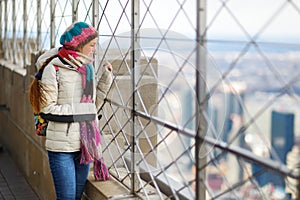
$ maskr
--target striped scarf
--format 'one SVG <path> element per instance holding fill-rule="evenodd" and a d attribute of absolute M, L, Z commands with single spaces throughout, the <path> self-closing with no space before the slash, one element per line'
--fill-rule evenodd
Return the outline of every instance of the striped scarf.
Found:
<path fill-rule="evenodd" d="M 97 125 L 96 119 L 91 121 L 86 121 L 80 122 L 80 135 L 81 157 L 80 164 L 88 164 L 94 162 L 94 176 L 96 180 L 109 180 L 109 174 L 103 159 L 101 152 L 101 143 L 100 132 Z M 92 60 L 86 56 L 78 52 L 71 50 L 66 49 L 63 47 L 59 50 L 58 54 L 60 57 L 74 68 L 81 74 L 82 80 L 82 84 L 83 92 L 81 100 L 81 103 L 93 103 L 94 79 L 94 67 L 90 64 Z"/>

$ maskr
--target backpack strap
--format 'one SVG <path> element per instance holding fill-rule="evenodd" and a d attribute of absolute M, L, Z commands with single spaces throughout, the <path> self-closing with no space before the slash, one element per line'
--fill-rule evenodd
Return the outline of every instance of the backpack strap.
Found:
<path fill-rule="evenodd" d="M 59 54 L 54 54 L 56 55 L 53 55 L 45 60 L 38 71 L 37 72 L 35 76 L 35 78 L 38 78 L 36 79 L 41 80 L 42 74 L 44 69 L 51 61 L 53 59 L 59 56 L 57 55 Z"/>
<path fill-rule="evenodd" d="M 56 65 L 54 65 L 56 72 L 56 79 L 58 84 L 59 82 L 59 72 L 58 74 L 59 70 L 59 67 Z"/>

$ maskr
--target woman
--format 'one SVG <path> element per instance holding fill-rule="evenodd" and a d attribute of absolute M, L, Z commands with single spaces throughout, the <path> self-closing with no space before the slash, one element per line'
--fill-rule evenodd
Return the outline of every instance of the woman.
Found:
<path fill-rule="evenodd" d="M 45 62 L 42 58 L 53 58 L 44 68 L 40 83 L 42 87 L 42 93 L 41 112 L 44 118 L 49 120 L 46 135 L 46 141 L 45 145 L 48 152 L 49 162 L 55 187 L 56 194 L 56 198 L 65 200 L 70 199 L 80 199 L 83 193 L 91 162 L 101 160 L 101 153 L 98 148 L 100 144 L 100 135 L 97 122 L 97 111 L 101 106 L 112 82 L 112 66 L 109 64 L 104 65 L 105 68 L 99 81 L 96 83 L 92 64 L 94 54 L 96 50 L 98 34 L 95 28 L 83 22 L 76 22 L 71 25 L 63 34 L 60 39 L 61 48 L 52 50 L 44 54 L 38 62 L 41 64 Z M 97 164 L 93 167 L 96 178 L 99 171 Z M 51 56 L 58 53 L 57 57 Z"/>

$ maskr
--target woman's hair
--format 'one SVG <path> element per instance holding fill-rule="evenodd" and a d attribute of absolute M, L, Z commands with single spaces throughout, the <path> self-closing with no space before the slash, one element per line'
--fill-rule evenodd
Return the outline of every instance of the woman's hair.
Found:
<path fill-rule="evenodd" d="M 43 92 L 45 90 L 40 82 L 44 69 L 50 62 L 53 58 L 57 57 L 59 55 L 54 55 L 46 59 L 46 60 L 42 65 L 35 76 L 35 77 L 31 83 L 30 88 L 30 92 L 29 90 L 30 96 L 30 102 L 34 113 L 39 113 L 40 111 L 41 106 L 45 104 L 46 100 L 45 96 Z"/>
<path fill-rule="evenodd" d="M 95 34 L 88 36 L 88 38 L 83 42 L 78 45 L 76 49 L 72 49 L 74 50 L 78 50 L 94 39 L 98 37 L 98 34 Z"/>

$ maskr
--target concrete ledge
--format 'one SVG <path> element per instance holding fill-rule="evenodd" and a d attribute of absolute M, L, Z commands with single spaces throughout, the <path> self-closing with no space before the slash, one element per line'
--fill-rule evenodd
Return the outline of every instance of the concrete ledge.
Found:
<path fill-rule="evenodd" d="M 89 175 L 87 183 L 85 189 L 85 193 L 87 197 L 84 198 L 87 200 L 93 200 L 112 199 L 119 199 L 122 197 L 126 197 L 126 196 L 130 197 L 130 191 L 118 182 L 117 182 L 112 176 L 110 180 L 106 181 L 94 181 L 94 178 L 92 170 Z"/>
<path fill-rule="evenodd" d="M 12 62 L 2 59 L 0 59 L 0 65 L 9 69 L 12 71 L 13 71 L 23 76 L 25 76 L 27 72 L 28 71 L 24 68 L 16 64 L 13 64 Z"/>

